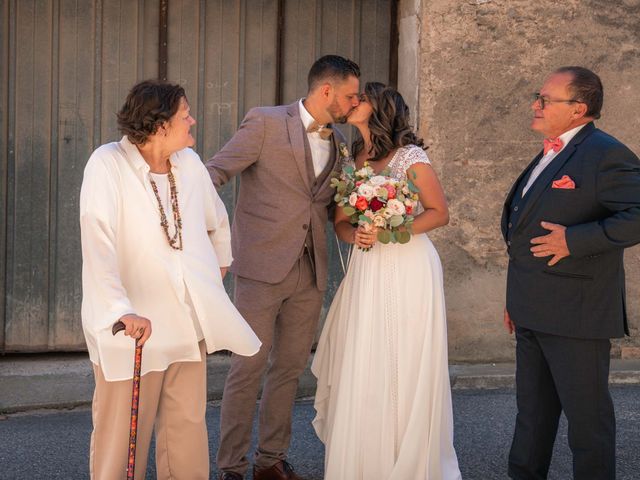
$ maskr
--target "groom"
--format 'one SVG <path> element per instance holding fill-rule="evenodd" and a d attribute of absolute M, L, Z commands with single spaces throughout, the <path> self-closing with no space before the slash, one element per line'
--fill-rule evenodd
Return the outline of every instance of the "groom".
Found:
<path fill-rule="evenodd" d="M 532 128 L 544 136 L 544 148 L 518 178 L 506 199 L 502 219 L 502 230 L 509 256 L 505 326 L 511 334 L 515 329 L 517 366 L 516 377 L 518 415 L 509 460 L 509 476 L 515 480 L 546 479 L 561 411 L 568 418 L 569 444 L 573 454 L 574 479 L 605 480 L 615 479 L 615 416 L 608 386 L 610 339 L 628 334 L 624 283 L 623 250 L 640 242 L 640 163 L 637 157 L 618 140 L 596 128 L 593 121 L 599 118 L 603 99 L 602 83 L 596 74 L 582 67 L 563 67 L 552 73 L 534 98 Z"/>
<path fill-rule="evenodd" d="M 221 412 L 221 439 L 217 459 L 221 480 L 242 480 L 249 464 L 246 455 L 249 449 L 255 405 L 262 378 L 266 374 L 259 410 L 258 444 L 253 469 L 254 480 L 299 479 L 286 459 L 291 433 L 291 414 L 299 377 L 307 364 L 327 283 L 327 250 L 325 229 L 333 194 L 330 184 L 331 174 L 340 158 L 339 145 L 345 140 L 330 124 L 343 122 L 359 102 L 359 67 L 353 62 L 339 56 L 328 55 L 316 60 L 309 73 L 307 97 L 287 106 L 265 107 L 250 110 L 232 139 L 206 164 L 214 184 L 219 187 L 240 173 L 241 184 L 232 229 L 233 262 L 231 270 L 236 276 L 236 306 L 263 343 L 259 353 L 251 357 L 233 355 L 224 390 Z"/>

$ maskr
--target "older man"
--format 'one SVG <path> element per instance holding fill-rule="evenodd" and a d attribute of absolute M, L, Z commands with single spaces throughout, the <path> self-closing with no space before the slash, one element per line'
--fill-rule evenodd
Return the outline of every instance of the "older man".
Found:
<path fill-rule="evenodd" d="M 595 127 L 593 121 L 599 118 L 603 100 L 603 88 L 598 75 L 582 67 L 563 67 L 552 73 L 534 98 L 532 128 L 544 136 L 544 147 L 515 182 L 505 202 L 502 220 L 502 232 L 508 248 L 509 259 L 506 306 L 504 317 L 505 328 L 516 336 L 518 414 L 509 460 L 509 476 L 515 479 L 543 479 L 547 477 L 560 414 L 564 411 L 569 423 L 569 444 L 573 453 L 574 479 L 615 479 L 615 416 L 608 386 L 610 339 L 628 333 L 625 299 L 623 249 L 640 242 L 640 164 L 638 158 L 618 140 Z"/>

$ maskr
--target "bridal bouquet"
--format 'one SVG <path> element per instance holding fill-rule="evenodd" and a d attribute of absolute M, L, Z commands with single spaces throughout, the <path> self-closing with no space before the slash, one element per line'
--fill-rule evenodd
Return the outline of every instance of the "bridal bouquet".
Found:
<path fill-rule="evenodd" d="M 419 200 L 417 188 L 411 179 L 400 181 L 387 176 L 385 171 L 378 175 L 365 161 L 365 166 L 357 171 L 351 164 L 344 167 L 340 176 L 332 179 L 331 184 L 336 190 L 334 200 L 338 206 L 343 208 L 343 212 L 350 217 L 351 223 L 361 225 L 367 228 L 377 228 L 377 240 L 383 244 L 394 243 L 406 244 L 411 239 L 411 229 L 414 219 L 413 215 Z"/>

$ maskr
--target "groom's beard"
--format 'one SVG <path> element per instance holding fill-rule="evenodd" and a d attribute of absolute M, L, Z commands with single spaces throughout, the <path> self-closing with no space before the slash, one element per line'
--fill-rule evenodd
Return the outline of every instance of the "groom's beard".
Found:
<path fill-rule="evenodd" d="M 333 120 L 332 124 L 333 123 L 337 123 L 342 124 L 346 123 L 348 116 L 352 113 L 353 108 L 349 109 L 345 114 L 341 109 L 336 99 L 335 98 L 331 105 L 327 109 Z"/>

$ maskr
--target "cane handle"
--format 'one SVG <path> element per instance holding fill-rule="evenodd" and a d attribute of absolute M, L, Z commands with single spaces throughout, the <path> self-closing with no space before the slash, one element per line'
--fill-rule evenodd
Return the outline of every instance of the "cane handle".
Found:
<path fill-rule="evenodd" d="M 126 328 L 125 324 L 121 321 L 117 321 L 113 326 L 112 329 L 112 333 L 114 336 L 119 332 L 126 329 Z"/>

